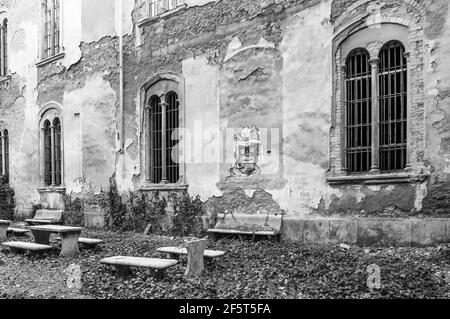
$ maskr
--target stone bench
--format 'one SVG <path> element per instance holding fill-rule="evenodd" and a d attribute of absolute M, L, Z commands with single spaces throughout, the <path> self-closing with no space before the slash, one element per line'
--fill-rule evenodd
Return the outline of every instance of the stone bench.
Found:
<path fill-rule="evenodd" d="M 257 214 L 253 215 L 247 214 L 219 214 L 217 223 L 213 229 L 209 229 L 207 232 L 213 236 L 216 234 L 237 235 L 243 240 L 243 236 L 251 236 L 254 238 L 257 236 L 265 236 L 269 238 L 275 238 L 279 239 L 281 232 L 281 230 L 283 215 L 267 215 Z"/>
<path fill-rule="evenodd" d="M 93 249 L 97 247 L 99 245 L 103 243 L 104 243 L 104 241 L 99 239 L 83 238 L 79 237 L 81 238 L 78 238 L 78 241 L 80 248 L 89 249 Z M 61 241 L 61 238 L 59 237 L 56 238 L 57 241 Z"/>
<path fill-rule="evenodd" d="M 43 209 L 45 210 L 38 210 L 35 215 L 33 219 L 29 219 L 25 220 L 26 224 L 29 225 L 55 225 L 62 224 L 63 218 L 63 211 L 61 210 L 47 210 Z"/>
<path fill-rule="evenodd" d="M 53 247 L 49 245 L 44 245 L 32 243 L 24 242 L 6 242 L 1 245 L 8 248 L 12 251 L 15 252 L 25 252 L 27 251 L 31 253 L 44 253 L 49 251 L 53 249 Z"/>
<path fill-rule="evenodd" d="M 187 248 L 179 247 L 162 247 L 157 249 L 158 252 L 166 254 L 169 259 L 176 259 L 181 255 L 186 255 L 187 257 L 188 253 Z M 209 250 L 205 250 L 204 253 L 204 257 L 207 258 L 217 258 L 225 255 L 225 252 L 221 251 Z"/>
<path fill-rule="evenodd" d="M 155 278 L 160 279 L 164 278 L 166 269 L 167 269 L 178 264 L 178 260 L 167 259 L 145 258 L 135 257 L 131 257 L 118 256 L 114 257 L 108 258 L 101 260 L 102 264 L 108 265 L 113 267 L 115 271 L 121 275 L 126 275 L 130 273 L 132 269 L 137 268 L 135 269 L 143 268 L 147 270 L 149 274 L 154 276 Z"/>
<path fill-rule="evenodd" d="M 22 237 L 27 235 L 30 231 L 26 229 L 10 227 L 7 231 L 8 233 L 18 237 Z"/>

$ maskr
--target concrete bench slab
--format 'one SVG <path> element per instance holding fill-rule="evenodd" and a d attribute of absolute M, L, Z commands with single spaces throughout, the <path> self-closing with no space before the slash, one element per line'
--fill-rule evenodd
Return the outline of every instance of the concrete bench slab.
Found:
<path fill-rule="evenodd" d="M 208 230 L 209 235 L 219 234 L 238 235 L 242 239 L 244 235 L 250 235 L 254 237 L 259 236 L 276 237 L 280 236 L 283 217 L 282 215 L 278 215 L 256 214 L 252 215 L 248 214 L 218 214 L 218 220 L 214 228 Z"/>
<path fill-rule="evenodd" d="M 32 243 L 24 242 L 6 242 L 1 245 L 15 251 L 27 251 L 35 253 L 41 253 L 49 251 L 53 249 L 53 247 L 48 245 L 44 245 Z"/>
<path fill-rule="evenodd" d="M 7 229 L 8 233 L 11 233 L 16 236 L 24 236 L 29 233 L 30 233 L 30 231 L 26 229 L 21 228 L 17 228 L 11 227 Z"/>
<path fill-rule="evenodd" d="M 135 257 L 118 256 L 102 259 L 100 263 L 111 266 L 120 274 L 123 275 L 129 274 L 132 268 L 143 268 L 148 270 L 150 274 L 154 275 L 156 278 L 161 279 L 164 277 L 166 269 L 176 265 L 178 262 L 177 260 L 167 259 L 147 258 Z"/>
<path fill-rule="evenodd" d="M 179 255 L 188 255 L 187 248 L 177 247 L 162 247 L 157 249 L 158 252 L 167 254 L 168 256 Z M 225 255 L 226 254 L 224 251 L 206 250 L 204 252 L 204 257 L 211 258 L 217 258 Z"/>
<path fill-rule="evenodd" d="M 65 213 L 61 210 L 47 210 L 43 209 L 45 210 L 38 210 L 35 215 L 33 219 L 28 219 L 24 221 L 29 225 L 45 225 L 62 224 L 63 217 L 63 213 Z"/>
<path fill-rule="evenodd" d="M 81 236 L 78 240 L 79 245 L 88 248 L 94 248 L 99 245 L 103 243 L 104 243 L 104 241 L 99 239 L 85 238 L 81 238 Z M 61 238 L 57 236 L 56 240 L 61 241 Z"/>

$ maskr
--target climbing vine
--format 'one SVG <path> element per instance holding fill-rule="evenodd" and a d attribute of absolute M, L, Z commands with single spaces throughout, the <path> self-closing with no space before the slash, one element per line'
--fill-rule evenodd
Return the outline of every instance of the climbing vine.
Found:
<path fill-rule="evenodd" d="M 9 178 L 5 175 L 0 177 L 0 219 L 9 220 L 14 220 L 15 200 L 15 193 L 14 189 L 10 186 L 9 182 Z"/>
<path fill-rule="evenodd" d="M 199 196 L 194 198 L 189 196 L 188 192 L 184 191 L 182 192 L 170 193 L 169 199 L 174 211 L 173 220 L 172 234 L 181 237 L 190 235 L 201 236 L 203 229 L 202 217 L 203 213 L 203 204 Z"/>

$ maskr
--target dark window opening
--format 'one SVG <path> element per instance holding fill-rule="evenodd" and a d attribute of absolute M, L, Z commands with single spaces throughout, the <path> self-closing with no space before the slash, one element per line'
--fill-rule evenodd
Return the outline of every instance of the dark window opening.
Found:
<path fill-rule="evenodd" d="M 44 179 L 46 185 L 49 186 L 52 184 L 52 155 L 51 142 L 52 136 L 51 125 L 49 121 L 46 121 L 44 124 L 44 162 L 45 162 L 44 173 L 45 174 Z"/>
<path fill-rule="evenodd" d="M 169 183 L 177 183 L 179 179 L 180 173 L 179 161 L 178 154 L 178 144 L 179 140 L 178 136 L 179 120 L 179 103 L 177 93 L 171 92 L 166 97 L 167 101 L 166 122 L 166 137 L 167 141 L 166 152 L 166 162 L 167 176 Z"/>
<path fill-rule="evenodd" d="M 379 138 L 380 148 L 380 171 L 389 172 L 405 169 L 407 162 L 407 61 L 404 55 L 405 50 L 402 44 L 397 41 L 393 41 L 386 44 L 382 49 L 380 53 L 379 72 L 379 100 L 380 134 Z"/>
<path fill-rule="evenodd" d="M 151 151 L 151 179 L 153 183 L 160 183 L 162 180 L 162 172 L 163 168 L 162 161 L 162 112 L 161 101 L 158 96 L 154 96 L 150 98 L 150 114 L 151 146 L 150 153 Z"/>
<path fill-rule="evenodd" d="M 371 169 L 372 139 L 372 91 L 371 84 L 372 82 L 371 69 L 369 62 L 369 53 L 363 49 L 357 49 L 351 53 L 347 60 L 346 67 L 345 90 L 345 108 L 346 160 L 346 167 L 349 173 L 358 173 L 367 172 Z"/>

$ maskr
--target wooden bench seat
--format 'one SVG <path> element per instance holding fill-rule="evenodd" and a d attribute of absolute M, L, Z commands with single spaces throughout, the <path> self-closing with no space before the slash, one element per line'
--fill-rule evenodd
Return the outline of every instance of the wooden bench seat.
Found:
<path fill-rule="evenodd" d="M 177 260 L 169 259 L 143 258 L 138 257 L 134 257 L 116 256 L 117 257 L 112 257 L 101 260 L 101 263 L 107 265 L 112 266 L 118 273 L 122 275 L 126 275 L 130 273 L 133 268 L 142 268 L 146 269 L 150 274 L 159 279 L 162 279 L 165 275 L 165 270 L 179 263 Z"/>
<path fill-rule="evenodd" d="M 49 245 L 44 245 L 32 243 L 24 242 L 6 242 L 1 245 L 8 248 L 12 251 L 18 252 L 22 252 L 27 251 L 31 253 L 42 253 L 47 252 L 53 249 L 53 247 Z"/>
<path fill-rule="evenodd" d="M 208 233 L 212 235 L 217 234 L 237 235 L 242 239 L 243 236 L 260 236 L 275 237 L 279 239 L 281 232 L 281 230 L 283 215 L 266 215 L 258 214 L 254 215 L 244 214 L 219 214 L 217 223 L 213 229 L 209 229 Z"/>
<path fill-rule="evenodd" d="M 30 231 L 26 229 L 21 228 L 17 228 L 11 227 L 7 230 L 9 234 L 13 234 L 15 236 L 24 236 L 31 232 Z"/>
<path fill-rule="evenodd" d="M 35 215 L 33 219 L 29 219 L 25 220 L 26 224 L 29 225 L 55 225 L 62 224 L 63 218 L 63 211 L 61 210 L 48 210 L 42 209 L 44 210 L 38 210 Z"/>
<path fill-rule="evenodd" d="M 157 249 L 158 252 L 167 254 L 168 258 L 171 259 L 175 259 L 180 255 L 188 255 L 188 253 L 187 248 L 179 247 L 162 247 Z M 216 258 L 225 255 L 225 252 L 221 251 L 209 250 L 205 250 L 204 253 L 204 257 L 209 258 Z"/>

